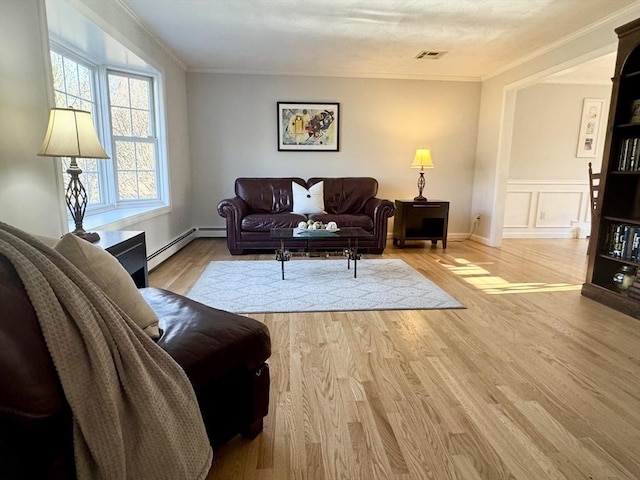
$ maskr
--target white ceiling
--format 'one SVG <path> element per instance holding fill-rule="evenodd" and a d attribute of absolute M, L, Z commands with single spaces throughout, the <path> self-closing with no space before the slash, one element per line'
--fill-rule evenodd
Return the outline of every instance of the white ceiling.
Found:
<path fill-rule="evenodd" d="M 120 0 L 189 70 L 248 73 L 399 78 L 434 78 L 472 80 L 490 76 L 547 46 L 590 26 L 623 9 L 640 11 L 640 1 L 634 0 L 262 0 Z M 448 52 L 438 60 L 413 58 L 422 50 Z"/>

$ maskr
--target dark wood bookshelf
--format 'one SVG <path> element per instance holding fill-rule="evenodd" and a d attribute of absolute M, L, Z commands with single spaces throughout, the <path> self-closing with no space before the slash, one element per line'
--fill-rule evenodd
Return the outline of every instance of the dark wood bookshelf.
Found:
<path fill-rule="evenodd" d="M 614 283 L 613 276 L 624 265 L 635 266 L 640 275 L 640 264 L 637 260 L 613 255 L 611 249 L 611 234 L 618 227 L 628 226 L 632 236 L 640 230 L 640 170 L 636 169 L 640 161 L 640 148 L 636 153 L 635 161 L 632 165 L 622 162 L 624 146 L 629 145 L 629 139 L 640 138 L 640 123 L 631 123 L 632 103 L 640 98 L 640 18 L 616 29 L 619 40 L 615 74 L 613 80 L 611 103 L 601 171 L 603 176 L 601 180 L 598 213 L 594 221 L 592 232 L 594 237 L 590 243 L 589 260 L 587 271 L 587 277 L 582 289 L 582 294 L 610 307 L 640 319 L 640 300 L 630 298 L 627 291 L 619 290 Z M 619 253 L 614 249 L 613 254 Z"/>

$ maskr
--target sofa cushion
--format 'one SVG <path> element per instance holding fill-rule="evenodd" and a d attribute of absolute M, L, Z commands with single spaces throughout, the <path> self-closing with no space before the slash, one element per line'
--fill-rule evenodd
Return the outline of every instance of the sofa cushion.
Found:
<path fill-rule="evenodd" d="M 158 318 L 142 298 L 132 278 L 115 257 L 99 247 L 68 232 L 58 243 L 54 248 L 90 279 L 141 328 L 152 338 L 159 338 L 158 323 Z"/>
<path fill-rule="evenodd" d="M 364 206 L 369 199 L 376 196 L 378 189 L 378 183 L 376 179 L 369 177 L 314 178 L 308 179 L 307 184 L 308 188 L 320 182 L 324 182 L 324 210 L 330 214 L 354 214 L 363 212 Z"/>
<path fill-rule="evenodd" d="M 358 215 L 343 214 L 339 215 L 331 214 L 317 214 L 315 215 L 311 215 L 310 218 L 317 221 L 321 221 L 322 223 L 335 222 L 338 226 L 338 228 L 345 227 L 359 227 L 369 232 L 373 231 L 374 226 L 372 218 L 367 215 L 362 214 Z"/>
<path fill-rule="evenodd" d="M 308 215 L 311 214 L 326 213 L 324 210 L 324 183 L 321 181 L 308 188 L 308 189 L 292 181 L 293 203 L 293 213 Z"/>
<path fill-rule="evenodd" d="M 270 337 L 268 328 L 257 320 L 212 308 L 183 296 L 166 290 L 154 288 L 145 288 L 140 290 L 143 297 L 159 317 L 159 324 L 163 333 L 157 343 L 182 367 L 196 389 L 221 376 L 237 368 L 254 369 L 268 359 L 271 353 Z"/>
<path fill-rule="evenodd" d="M 306 187 L 306 183 L 302 178 L 287 177 L 285 178 L 238 178 L 235 182 L 235 191 L 236 195 L 246 202 L 251 212 L 260 213 L 275 213 L 292 212 L 293 201 L 292 182 Z"/>
<path fill-rule="evenodd" d="M 268 214 L 264 213 L 257 214 L 252 214 L 245 216 L 242 220 L 242 231 L 247 232 L 269 232 L 271 228 L 295 228 L 300 221 L 306 221 L 307 217 L 301 214 L 289 213 Z"/>

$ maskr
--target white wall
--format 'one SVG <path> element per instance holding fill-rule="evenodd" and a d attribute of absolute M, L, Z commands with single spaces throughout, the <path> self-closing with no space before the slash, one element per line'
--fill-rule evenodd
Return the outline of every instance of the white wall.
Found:
<path fill-rule="evenodd" d="M 60 213 L 60 200 L 54 167 L 54 159 L 46 157 L 37 157 L 47 125 L 49 108 L 46 83 L 47 79 L 42 51 L 42 39 L 40 25 L 39 6 L 37 0 L 2 0 L 0 7 L 0 220 L 28 231 L 51 235 L 59 235 L 63 224 L 63 218 Z"/>
<path fill-rule="evenodd" d="M 598 172 L 601 166 L 611 92 L 611 86 L 555 84 L 543 83 L 519 90 L 517 94 L 509 172 L 509 179 L 530 180 L 587 180 L 588 162 L 593 163 L 594 171 Z M 591 158 L 576 157 L 576 153 L 584 98 L 598 98 L 604 100 L 596 147 L 595 157 Z"/>
<path fill-rule="evenodd" d="M 39 11 L 44 12 L 44 0 L 3 0 L 0 9 L 0 66 L 0 120 L 2 124 L 0 131 L 0 220 L 13 224 L 23 229 L 49 235 L 61 235 L 66 214 L 53 165 L 54 159 L 43 159 L 35 156 L 46 129 L 50 101 L 47 84 L 51 74 L 45 70 L 48 56 L 48 40 L 41 37 Z M 146 230 L 148 254 L 166 245 L 190 228 L 190 183 L 191 177 L 189 156 L 186 87 L 186 78 L 183 66 L 116 2 L 101 0 L 68 0 L 72 5 L 93 22 L 164 75 L 165 114 L 168 136 L 168 150 L 172 212 L 142 222 L 126 225 L 126 230 Z"/>
<path fill-rule="evenodd" d="M 450 233 L 470 232 L 470 213 L 480 89 L 480 83 L 398 80 L 187 73 L 187 83 L 192 171 L 193 224 L 198 227 L 225 227 L 224 219 L 217 214 L 216 206 L 221 199 L 233 196 L 234 179 L 241 176 L 295 176 L 305 178 L 316 176 L 373 176 L 380 182 L 379 197 L 391 199 L 416 197 L 418 172 L 409 168 L 416 149 L 424 146 L 432 149 L 435 168 L 426 172 L 426 197 L 451 201 Z M 277 152 L 276 105 L 277 101 L 335 101 L 340 103 L 340 152 Z"/>

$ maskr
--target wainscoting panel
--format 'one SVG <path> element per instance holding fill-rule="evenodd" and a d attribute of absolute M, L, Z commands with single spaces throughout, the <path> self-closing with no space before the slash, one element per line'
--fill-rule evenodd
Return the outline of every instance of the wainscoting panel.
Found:
<path fill-rule="evenodd" d="M 559 228 L 570 227 L 572 221 L 580 219 L 580 210 L 583 192 L 554 192 L 540 191 L 538 194 L 538 206 L 535 218 L 535 227 Z"/>
<path fill-rule="evenodd" d="M 588 181 L 549 181 L 524 180 L 509 180 L 507 188 L 503 234 L 504 238 L 570 238 L 582 236 L 580 231 L 588 231 L 590 223 L 589 198 L 589 186 Z"/>
<path fill-rule="evenodd" d="M 529 226 L 532 209 L 533 192 L 526 192 L 514 191 L 507 194 L 507 202 L 505 212 L 504 228 L 526 228 Z"/>

